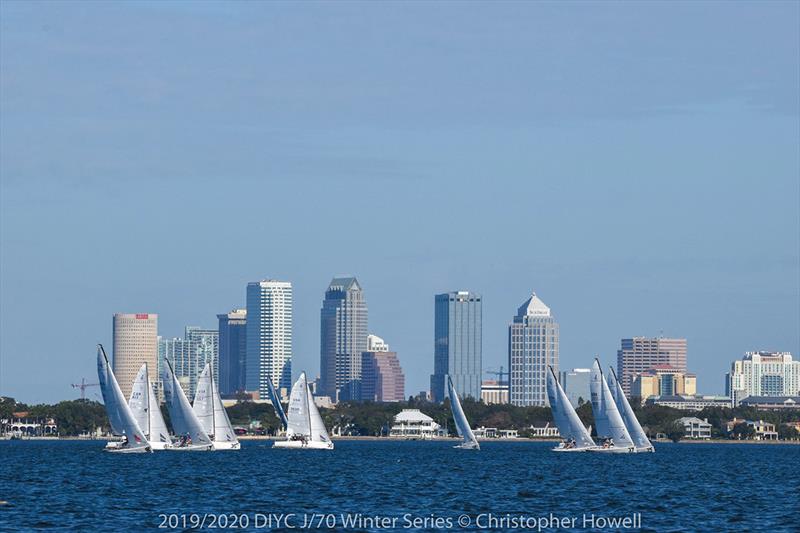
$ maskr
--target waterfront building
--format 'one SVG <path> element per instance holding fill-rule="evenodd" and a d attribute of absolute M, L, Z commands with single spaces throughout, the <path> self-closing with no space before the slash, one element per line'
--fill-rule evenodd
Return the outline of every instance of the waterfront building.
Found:
<path fill-rule="evenodd" d="M 550 365 L 558 376 L 559 340 L 559 326 L 552 315 L 549 307 L 533 293 L 518 310 L 508 330 L 508 351 L 510 374 L 510 404 L 518 406 L 548 406 L 546 386 L 546 374 Z"/>
<path fill-rule="evenodd" d="M 645 402 L 646 405 L 657 405 L 675 408 L 681 410 L 700 411 L 709 407 L 720 407 L 729 408 L 733 406 L 730 398 L 726 396 L 698 395 L 672 395 L 670 396 L 650 396 Z"/>
<path fill-rule="evenodd" d="M 234 394 L 240 391 L 244 391 L 246 386 L 246 326 L 247 318 L 246 309 L 235 309 L 226 314 L 217 314 L 218 322 L 219 352 L 219 374 L 218 378 L 220 393 L 225 395 Z"/>
<path fill-rule="evenodd" d="M 430 389 L 432 401 L 440 403 L 447 397 L 446 376 L 450 375 L 455 389 L 462 398 L 470 397 L 476 400 L 480 399 L 482 367 L 482 298 L 480 294 L 468 291 L 457 291 L 435 295 L 434 340 L 434 371 L 430 379 Z"/>
<path fill-rule="evenodd" d="M 777 352 L 757 351 L 755 352 L 746 352 L 743 358 L 732 363 L 730 373 L 726 374 L 726 393 L 732 397 L 736 406 L 747 396 L 800 396 L 800 361 L 793 361 L 791 352 Z"/>
<path fill-rule="evenodd" d="M 374 335 L 368 335 L 367 342 L 367 351 L 362 353 L 362 377 L 361 400 L 380 402 L 399 402 L 405 400 L 405 378 L 396 353 L 389 351 L 389 346 L 381 338 Z"/>
<path fill-rule="evenodd" d="M 658 365 L 641 373 L 637 373 L 632 376 L 630 398 L 638 398 L 643 402 L 652 396 L 696 395 L 696 376 L 691 373 L 687 373 L 667 365 Z"/>
<path fill-rule="evenodd" d="M 267 279 L 248 283 L 246 290 L 246 308 L 245 387 L 247 391 L 258 391 L 260 399 L 269 399 L 269 379 L 281 397 L 287 396 L 292 386 L 292 332 L 293 310 L 293 291 L 291 282 Z"/>
<path fill-rule="evenodd" d="M 639 337 L 621 339 L 621 347 L 617 354 L 617 375 L 625 394 L 630 397 L 633 375 L 641 373 L 660 365 L 667 365 L 685 374 L 687 370 L 687 342 L 685 338 L 671 338 L 659 337 L 655 338 Z"/>
<path fill-rule="evenodd" d="M 583 403 L 590 401 L 590 392 L 589 388 L 590 376 L 590 369 L 584 368 L 575 368 L 571 370 L 559 372 L 559 381 L 571 404 L 575 409 Z"/>
<path fill-rule="evenodd" d="M 411 439 L 432 439 L 442 434 L 442 428 L 430 416 L 426 415 L 417 409 L 404 409 L 395 416 L 393 424 L 390 430 L 390 436 L 393 437 Z"/>
<path fill-rule="evenodd" d="M 765 410 L 800 409 L 800 396 L 748 396 L 739 402 L 739 405 L 745 407 L 754 407 L 758 409 Z"/>
<path fill-rule="evenodd" d="M 684 430 L 684 438 L 689 439 L 710 439 L 712 426 L 707 419 L 701 419 L 694 417 L 683 417 L 676 420 L 676 423 L 681 425 Z"/>
<path fill-rule="evenodd" d="M 483 380 L 481 388 L 481 399 L 486 405 L 497 404 L 509 404 L 509 386 L 507 382 L 500 382 L 496 380 Z"/>
<path fill-rule="evenodd" d="M 326 395 L 336 402 L 340 401 L 357 400 L 361 399 L 362 355 L 367 349 L 368 310 L 363 290 L 355 277 L 337 277 L 332 279 L 326 291 L 320 314 L 320 375 L 321 395 Z"/>
<path fill-rule="evenodd" d="M 777 440 L 778 436 L 775 425 L 763 420 L 750 420 L 734 418 L 730 421 L 726 422 L 726 429 L 728 433 L 731 433 L 736 425 L 743 423 L 750 427 L 755 431 L 754 440 Z"/>
<path fill-rule="evenodd" d="M 148 363 L 149 368 L 156 369 L 158 365 L 158 315 L 151 313 L 118 313 L 113 315 L 113 371 L 125 398 L 129 398 L 131 393 L 132 385 L 142 365 Z"/>
<path fill-rule="evenodd" d="M 551 426 L 549 422 L 542 426 L 532 425 L 528 428 L 531 438 L 559 438 L 560 434 L 556 426 Z"/>

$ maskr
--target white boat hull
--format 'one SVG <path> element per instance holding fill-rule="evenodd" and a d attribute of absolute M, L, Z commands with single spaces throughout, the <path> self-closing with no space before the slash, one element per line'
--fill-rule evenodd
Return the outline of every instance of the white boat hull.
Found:
<path fill-rule="evenodd" d="M 454 446 L 452 447 L 456 449 L 469 450 L 480 450 L 480 445 L 476 442 L 472 443 L 464 443 Z"/>
<path fill-rule="evenodd" d="M 196 451 L 214 451 L 214 445 L 212 444 L 203 445 L 199 445 L 177 446 L 173 445 L 164 449 L 170 451 L 183 451 L 187 452 Z"/>
<path fill-rule="evenodd" d="M 121 446 L 109 447 L 104 448 L 104 451 L 111 453 L 152 453 L 153 450 L 148 446 L 146 447 L 135 447 L 131 448 L 126 446 L 125 447 Z"/>
<path fill-rule="evenodd" d="M 588 447 L 578 448 L 577 447 L 573 448 L 572 448 L 557 447 L 552 449 L 552 451 L 557 452 L 582 452 L 595 451 L 595 448 Z"/>
<path fill-rule="evenodd" d="M 334 443 L 330 441 L 325 442 L 319 441 L 286 440 L 281 441 L 276 441 L 272 448 L 297 449 L 331 450 L 334 450 Z"/>
<path fill-rule="evenodd" d="M 172 443 L 163 442 L 159 442 L 161 441 L 155 442 L 151 441 L 150 444 L 151 448 L 155 451 L 162 451 L 172 447 Z"/>
<path fill-rule="evenodd" d="M 238 450 L 241 448 L 241 444 L 237 441 L 233 442 L 224 441 L 222 442 L 216 442 L 216 440 L 213 444 L 215 450 L 223 451 L 226 450 Z"/>
<path fill-rule="evenodd" d="M 609 447 L 605 448 L 601 447 L 591 448 L 590 447 L 589 451 L 603 453 L 612 453 L 616 454 L 627 453 L 636 453 L 635 448 L 631 447 L 624 447 L 626 448 L 618 447 Z"/>

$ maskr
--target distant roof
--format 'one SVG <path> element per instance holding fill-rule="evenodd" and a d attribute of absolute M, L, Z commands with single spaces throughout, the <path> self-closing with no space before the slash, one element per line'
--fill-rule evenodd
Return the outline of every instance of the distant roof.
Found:
<path fill-rule="evenodd" d="M 394 417 L 395 422 L 399 422 L 403 421 L 410 422 L 426 422 L 433 421 L 433 419 L 427 415 L 426 415 L 417 409 L 404 409 Z"/>
<path fill-rule="evenodd" d="M 329 285 L 328 290 L 336 289 L 341 290 L 350 290 L 352 287 L 356 290 L 362 290 L 355 276 L 349 277 L 334 277 Z"/>
<path fill-rule="evenodd" d="M 544 316 L 548 317 L 551 316 L 551 311 L 549 307 L 545 305 L 543 301 L 533 292 L 531 296 L 518 308 L 517 316 Z"/>
<path fill-rule="evenodd" d="M 746 404 L 800 404 L 800 396 L 749 396 L 743 399 L 739 403 Z"/>

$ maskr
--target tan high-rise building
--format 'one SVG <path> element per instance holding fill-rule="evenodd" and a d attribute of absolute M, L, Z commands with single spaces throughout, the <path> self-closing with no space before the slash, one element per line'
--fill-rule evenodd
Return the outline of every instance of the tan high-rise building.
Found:
<path fill-rule="evenodd" d="M 113 370 L 125 398 L 129 398 L 134 380 L 143 363 L 148 363 L 149 378 L 154 382 L 159 380 L 157 361 L 158 357 L 157 314 L 142 313 L 130 314 L 118 313 L 113 316 Z"/>
<path fill-rule="evenodd" d="M 625 394 L 630 397 L 633 376 L 662 365 L 667 365 L 682 373 L 687 373 L 687 339 L 658 337 L 656 338 L 634 337 L 621 340 L 621 348 L 617 354 L 617 374 Z"/>
<path fill-rule="evenodd" d="M 659 365 L 642 373 L 634 374 L 631 385 L 631 398 L 640 398 L 643 404 L 650 396 L 667 396 L 686 395 L 691 396 L 696 395 L 696 378 L 695 374 L 683 372 L 666 365 Z"/>
<path fill-rule="evenodd" d="M 380 402 L 399 402 L 405 400 L 405 377 L 399 362 L 396 352 L 389 351 L 389 347 L 381 338 L 374 335 L 368 335 L 367 344 L 367 351 L 362 352 L 362 377 L 361 390 L 361 400 Z"/>

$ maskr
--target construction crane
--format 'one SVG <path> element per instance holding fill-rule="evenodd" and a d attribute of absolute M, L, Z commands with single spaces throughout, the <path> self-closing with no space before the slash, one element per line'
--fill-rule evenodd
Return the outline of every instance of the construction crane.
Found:
<path fill-rule="evenodd" d="M 492 368 L 488 369 L 484 371 L 486 374 L 498 376 L 498 384 L 507 385 L 508 381 L 503 379 L 503 376 L 509 376 L 511 372 L 504 372 L 504 367 L 500 365 L 499 371 Z"/>
<path fill-rule="evenodd" d="M 79 388 L 81 391 L 81 400 L 85 399 L 85 390 L 90 387 L 99 386 L 99 383 L 86 383 L 85 378 L 82 378 L 81 383 L 77 384 L 70 384 L 74 388 Z"/>

